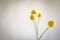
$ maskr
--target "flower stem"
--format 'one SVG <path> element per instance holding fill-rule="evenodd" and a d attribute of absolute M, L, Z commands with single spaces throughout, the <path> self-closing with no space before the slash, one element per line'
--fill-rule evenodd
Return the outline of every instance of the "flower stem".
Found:
<path fill-rule="evenodd" d="M 36 40 L 38 40 L 38 33 L 39 21 L 40 20 L 39 18 L 37 22 L 38 22 L 37 24 L 35 20 L 33 23 L 35 28 L 36 36 Z"/>
<path fill-rule="evenodd" d="M 34 26 L 36 35 L 36 40 L 38 40 L 38 28 L 36 22 L 36 21 L 33 22 Z"/>
<path fill-rule="evenodd" d="M 38 22 L 37 26 L 39 27 L 39 24 L 40 18 L 38 18 Z"/>
<path fill-rule="evenodd" d="M 41 38 L 44 34 L 49 28 L 50 27 L 47 27 L 44 32 L 43 32 L 39 38 L 39 40 L 41 40 Z"/>
<path fill-rule="evenodd" d="M 36 29 L 36 40 L 38 40 L 38 26 Z"/>

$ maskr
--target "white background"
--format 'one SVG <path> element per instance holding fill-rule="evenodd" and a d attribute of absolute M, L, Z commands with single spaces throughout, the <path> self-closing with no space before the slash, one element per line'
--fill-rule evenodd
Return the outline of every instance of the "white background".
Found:
<path fill-rule="evenodd" d="M 56 21 L 56 25 L 55 28 L 51 28 L 45 33 L 41 39 L 42 40 L 60 40 L 60 18 L 59 20 L 60 14 L 60 1 L 58 0 L 0 0 L 0 40 L 35 40 L 36 36 L 35 38 L 35 31 L 33 23 L 29 18 L 31 13 L 30 13 L 32 9 L 36 9 L 42 12 L 43 16 L 40 20 L 39 29 L 38 27 L 39 34 L 38 32 L 39 36 L 40 36 L 43 31 L 48 27 L 48 23 L 47 25 L 48 21 L 48 20 L 53 19 Z"/>

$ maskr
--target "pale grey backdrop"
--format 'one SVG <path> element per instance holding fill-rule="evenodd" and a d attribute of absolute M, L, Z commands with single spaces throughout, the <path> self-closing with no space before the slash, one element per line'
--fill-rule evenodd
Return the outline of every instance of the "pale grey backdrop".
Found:
<path fill-rule="evenodd" d="M 35 32 L 33 24 L 31 20 L 29 19 L 30 13 L 32 9 L 36 9 L 42 12 L 43 16 L 40 20 L 39 29 L 38 28 L 39 34 L 40 37 L 41 33 L 49 26 L 47 24 L 48 20 L 53 19 L 56 21 L 56 25 L 54 29 L 53 27 L 51 30 L 51 28 L 45 33 L 41 39 L 42 40 L 60 40 L 60 0 L 0 0 L 0 40 L 35 40 L 36 36 L 35 38 Z"/>

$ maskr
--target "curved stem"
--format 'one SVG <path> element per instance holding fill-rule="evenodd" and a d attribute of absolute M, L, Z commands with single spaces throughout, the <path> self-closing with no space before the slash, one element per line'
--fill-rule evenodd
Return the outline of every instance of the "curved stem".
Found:
<path fill-rule="evenodd" d="M 41 40 L 41 38 L 44 34 L 49 28 L 50 27 L 47 27 L 44 32 L 43 32 L 39 38 L 39 40 Z"/>

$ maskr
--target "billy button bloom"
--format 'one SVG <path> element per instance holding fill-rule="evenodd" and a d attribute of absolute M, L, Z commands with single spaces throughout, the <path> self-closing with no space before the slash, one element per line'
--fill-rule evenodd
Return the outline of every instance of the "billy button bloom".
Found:
<path fill-rule="evenodd" d="M 35 14 L 37 16 L 38 15 L 38 11 L 34 9 L 34 10 L 31 11 L 31 14 Z"/>
<path fill-rule="evenodd" d="M 42 17 L 42 13 L 38 13 L 38 16 L 36 17 L 41 18 Z"/>
<path fill-rule="evenodd" d="M 32 21 L 36 20 L 36 15 L 34 14 L 33 13 L 30 17 L 30 18 Z"/>
<path fill-rule="evenodd" d="M 53 28 L 56 24 L 57 23 L 53 20 L 49 20 L 48 23 L 49 27 Z"/>

